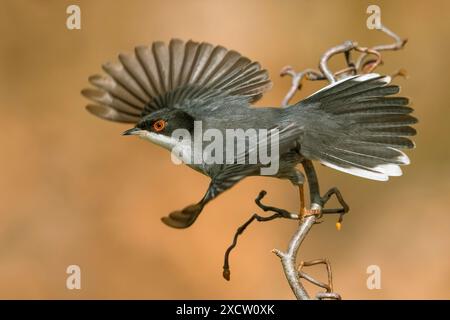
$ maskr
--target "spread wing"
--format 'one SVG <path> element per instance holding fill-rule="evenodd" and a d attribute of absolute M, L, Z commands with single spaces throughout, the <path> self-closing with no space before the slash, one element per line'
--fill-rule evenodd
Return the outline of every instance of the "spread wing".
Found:
<path fill-rule="evenodd" d="M 272 86 L 266 70 L 262 69 L 258 62 L 254 62 L 235 51 L 227 49 L 221 46 L 214 46 L 208 43 L 199 43 L 192 41 L 184 42 L 177 39 L 172 39 L 168 46 L 161 42 L 155 42 L 149 46 L 136 46 L 134 54 L 120 54 L 118 63 L 107 63 L 102 66 L 107 75 L 94 75 L 89 78 L 89 82 L 97 88 L 83 89 L 81 94 L 96 103 L 87 105 L 87 110 L 96 116 L 109 120 L 120 122 L 135 123 L 143 116 L 159 109 L 172 107 L 186 99 L 202 99 L 221 95 L 240 96 L 247 97 L 250 102 L 255 102 Z"/>

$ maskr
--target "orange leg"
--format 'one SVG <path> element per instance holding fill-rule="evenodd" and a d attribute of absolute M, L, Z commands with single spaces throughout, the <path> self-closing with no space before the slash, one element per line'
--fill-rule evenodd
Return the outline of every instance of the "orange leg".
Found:
<path fill-rule="evenodd" d="M 311 215 L 319 215 L 321 214 L 321 210 L 319 209 L 306 209 L 306 204 L 305 200 L 304 189 L 303 184 L 300 184 L 299 187 L 300 208 L 300 220 L 301 220 L 305 217 Z"/>

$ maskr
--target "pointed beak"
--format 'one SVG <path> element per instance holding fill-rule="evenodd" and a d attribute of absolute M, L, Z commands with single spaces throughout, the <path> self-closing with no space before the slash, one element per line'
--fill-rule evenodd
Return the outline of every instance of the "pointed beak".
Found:
<path fill-rule="evenodd" d="M 122 133 L 122 135 L 126 136 L 129 135 L 135 135 L 140 134 L 138 133 L 142 131 L 142 130 L 138 128 L 134 127 L 136 128 L 132 128 L 127 130 Z"/>

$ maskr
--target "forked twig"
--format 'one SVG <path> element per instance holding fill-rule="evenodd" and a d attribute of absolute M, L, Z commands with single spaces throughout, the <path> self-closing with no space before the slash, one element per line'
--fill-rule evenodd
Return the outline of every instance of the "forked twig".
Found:
<path fill-rule="evenodd" d="M 318 260 L 308 263 L 302 263 L 298 269 L 296 261 L 298 255 L 298 251 L 302 242 L 312 227 L 320 216 L 311 215 L 300 221 L 299 226 L 290 241 L 286 253 L 276 249 L 272 251 L 280 258 L 285 275 L 292 290 L 297 299 L 302 300 L 307 300 L 311 299 L 301 282 L 301 277 L 323 288 L 323 283 L 315 279 L 302 271 L 302 266 L 316 265 Z M 329 213 L 340 213 L 339 223 L 342 221 L 342 216 L 350 210 L 348 206 L 337 188 L 331 188 L 322 198 L 320 195 L 320 188 L 318 182 L 317 175 L 311 160 L 305 160 L 302 163 L 307 179 L 309 187 L 311 203 L 311 209 L 318 209 L 322 211 L 322 215 L 326 213 L 323 207 L 333 194 L 335 194 L 343 208 L 329 209 Z M 327 267 L 329 283 L 327 293 L 320 292 L 316 294 L 315 299 L 340 299 L 340 295 L 331 291 L 332 287 L 332 280 L 331 267 Z"/>
<path fill-rule="evenodd" d="M 229 262 L 231 253 L 237 245 L 238 237 L 243 234 L 243 233 L 250 224 L 255 221 L 262 222 L 271 221 L 275 219 L 280 218 L 295 220 L 299 220 L 301 218 L 296 214 L 283 209 L 263 204 L 261 200 L 266 196 L 267 192 L 262 189 L 255 201 L 255 202 L 259 208 L 266 212 L 275 212 L 274 214 L 266 217 L 254 214 L 242 225 L 236 230 L 232 243 L 227 249 L 224 256 L 223 275 L 224 278 L 229 281 L 231 276 L 230 264 Z M 323 214 L 339 214 L 339 218 L 338 223 L 342 222 L 343 215 L 349 211 L 349 207 L 344 200 L 340 192 L 337 188 L 332 188 L 326 192 L 324 196 L 318 198 L 324 207 L 333 194 L 335 195 L 342 207 L 329 209 L 322 209 L 321 216 L 311 216 L 315 218 L 312 224 L 320 222 L 319 220 Z M 312 187 L 315 192 L 319 193 L 317 179 L 313 177 L 315 173 L 311 163 L 303 163 L 306 167 L 305 172 L 308 171 L 307 175 L 309 179 L 312 179 L 313 183 Z M 332 281 L 331 268 L 327 267 L 329 279 L 329 283 Z M 318 263 L 303 263 L 304 266 L 310 266 Z"/>
<path fill-rule="evenodd" d="M 275 212 L 273 215 L 266 217 L 261 216 L 257 214 L 253 214 L 245 223 L 238 228 L 234 236 L 232 244 L 228 247 L 225 253 L 224 258 L 223 273 L 223 277 L 228 281 L 230 280 L 231 272 L 229 265 L 229 256 L 232 250 L 236 247 L 238 238 L 246 229 L 253 221 L 264 222 L 273 220 L 279 218 L 298 219 L 298 215 L 289 212 L 283 209 L 267 206 L 262 204 L 261 201 L 267 193 L 266 191 L 262 190 L 259 194 L 255 201 L 258 206 L 265 211 L 270 211 Z"/>
<path fill-rule="evenodd" d="M 384 51 L 393 51 L 401 49 L 406 45 L 407 41 L 407 39 L 403 39 L 395 33 L 383 25 L 381 25 L 379 29 L 376 29 L 386 34 L 392 38 L 394 39 L 394 43 L 390 44 L 374 46 L 370 49 L 372 50 L 379 53 L 379 52 Z M 368 51 L 367 53 L 363 53 L 358 59 L 355 66 L 358 69 L 362 66 L 365 59 L 369 53 Z"/>
<path fill-rule="evenodd" d="M 325 52 L 320 60 L 319 68 L 325 77 L 328 81 L 328 82 L 332 83 L 336 81 L 336 77 L 335 73 L 331 72 L 328 66 L 328 62 L 330 58 L 338 54 L 343 53 L 347 54 L 346 58 L 348 64 L 349 62 L 348 53 L 356 47 L 358 43 L 351 41 L 346 41 L 342 44 L 334 47 L 330 49 Z M 338 72 L 341 74 L 343 72 Z"/>
<path fill-rule="evenodd" d="M 330 84 L 336 81 L 353 75 L 373 72 L 378 66 L 382 64 L 382 51 L 394 51 L 402 49 L 408 41 L 402 38 L 382 24 L 378 30 L 384 33 L 394 39 L 394 43 L 390 44 L 379 45 L 371 47 L 360 47 L 357 42 L 351 41 L 347 41 L 328 50 L 323 54 L 320 60 L 319 67 L 320 71 L 309 68 L 299 72 L 295 72 L 292 67 L 288 66 L 284 67 L 281 71 L 281 76 L 290 75 L 292 78 L 291 86 L 282 102 L 282 106 L 286 107 L 297 91 L 301 89 L 303 79 L 314 81 L 321 80 L 327 80 Z M 331 58 L 340 54 L 344 54 L 347 67 L 341 70 L 335 72 L 331 71 L 328 64 Z M 351 52 L 355 52 L 360 53 L 355 63 L 351 58 Z M 393 75 L 406 76 L 406 71 L 401 69 Z M 375 56 L 375 59 L 367 59 L 370 55 Z"/>

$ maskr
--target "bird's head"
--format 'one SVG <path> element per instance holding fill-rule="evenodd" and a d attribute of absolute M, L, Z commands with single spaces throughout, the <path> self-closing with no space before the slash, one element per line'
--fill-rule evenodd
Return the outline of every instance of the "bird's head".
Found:
<path fill-rule="evenodd" d="M 173 132 L 177 129 L 184 129 L 191 133 L 193 132 L 194 126 L 194 118 L 184 111 L 177 109 L 161 109 L 145 116 L 137 123 L 135 127 L 127 130 L 122 135 L 135 135 L 150 141 L 170 150 L 178 143 L 178 140 L 172 137 Z"/>

